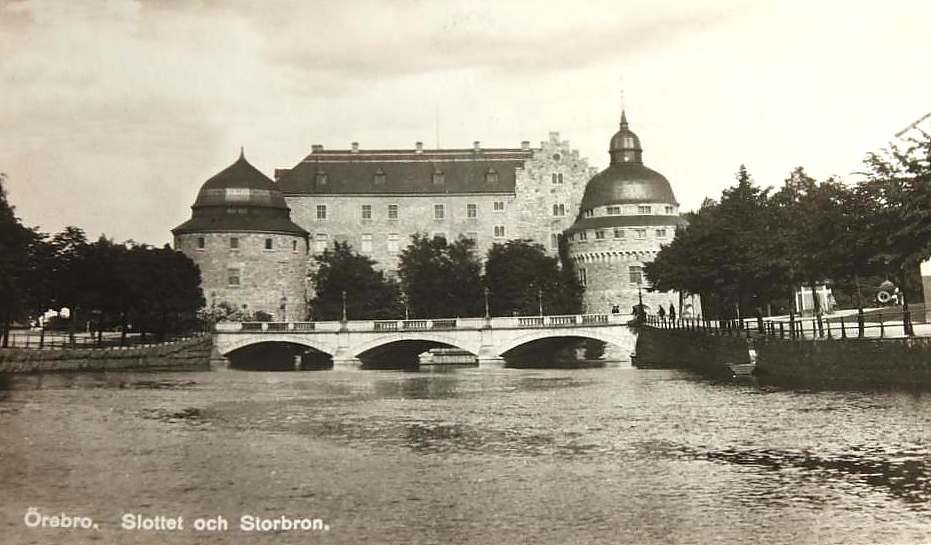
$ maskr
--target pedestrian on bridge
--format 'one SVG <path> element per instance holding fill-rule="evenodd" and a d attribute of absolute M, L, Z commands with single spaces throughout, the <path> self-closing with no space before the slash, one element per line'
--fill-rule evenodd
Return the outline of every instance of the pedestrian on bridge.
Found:
<path fill-rule="evenodd" d="M 660 319 L 661 323 L 665 324 L 666 319 L 665 321 L 666 312 L 665 308 L 660 304 L 658 309 L 657 314 Z"/>
<path fill-rule="evenodd" d="M 672 324 L 675 324 L 676 316 L 676 311 L 674 305 L 670 302 L 669 309 L 669 319 Z"/>

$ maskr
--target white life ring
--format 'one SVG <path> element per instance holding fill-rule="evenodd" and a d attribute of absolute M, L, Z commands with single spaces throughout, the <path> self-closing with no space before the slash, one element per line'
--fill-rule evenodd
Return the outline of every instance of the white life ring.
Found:
<path fill-rule="evenodd" d="M 892 299 L 892 295 L 888 291 L 882 290 L 877 293 L 876 297 L 878 302 L 883 303 L 887 303 Z"/>

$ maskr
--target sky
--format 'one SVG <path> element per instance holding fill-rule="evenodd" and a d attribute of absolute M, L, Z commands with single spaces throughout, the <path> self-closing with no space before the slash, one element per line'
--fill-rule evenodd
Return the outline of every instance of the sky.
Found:
<path fill-rule="evenodd" d="M 364 149 L 428 147 L 518 147 L 523 139 L 537 145 L 555 130 L 598 169 L 608 166 L 608 142 L 617 128 L 622 106 L 644 147 L 644 163 L 668 177 L 683 210 L 693 209 L 731 184 L 742 163 L 760 186 L 779 186 L 796 165 L 820 180 L 835 175 L 853 184 L 866 153 L 884 148 L 897 132 L 931 110 L 930 31 L 931 3 L 923 0 L 579 0 L 573 1 L 315 0 L 0 0 L 0 162 L 10 199 L 24 223 L 50 233 L 75 224 L 90 235 L 160 245 L 171 240 L 170 229 L 186 220 L 200 184 L 237 159 L 242 145 L 250 162 L 268 175 L 298 163 L 315 144 L 346 150 L 354 140 Z"/>

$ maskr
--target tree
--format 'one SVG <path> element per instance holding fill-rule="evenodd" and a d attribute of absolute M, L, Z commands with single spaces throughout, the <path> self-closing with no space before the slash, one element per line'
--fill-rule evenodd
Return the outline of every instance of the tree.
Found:
<path fill-rule="evenodd" d="M 772 211 L 768 202 L 768 190 L 763 190 L 754 185 L 745 167 L 741 165 L 736 177 L 737 184 L 723 191 L 720 202 L 706 200 L 698 212 L 687 215 L 688 227 L 678 229 L 672 243 L 662 248 L 653 262 L 646 265 L 645 271 L 653 292 L 674 290 L 703 295 L 703 307 L 718 306 L 718 315 L 731 316 L 763 304 L 784 290 L 784 266 L 775 256 L 774 239 L 770 230 L 772 223 Z"/>
<path fill-rule="evenodd" d="M 869 203 L 863 223 L 872 246 L 875 261 L 883 263 L 888 274 L 892 276 L 909 299 L 913 299 L 921 290 L 920 283 L 916 281 L 919 263 L 931 257 L 931 135 L 923 132 L 921 138 L 911 138 L 899 145 L 893 144 L 877 153 L 869 153 L 864 161 L 865 169 L 865 179 L 858 189 L 865 201 Z"/>
<path fill-rule="evenodd" d="M 483 290 L 481 279 L 481 266 L 474 254 L 475 241 L 462 237 L 450 244 L 442 237 L 429 238 L 420 234 L 411 236 L 411 242 L 401 253 L 398 271 L 402 289 L 406 296 L 411 316 L 421 318 L 469 316 L 479 316 L 484 313 Z"/>
<path fill-rule="evenodd" d="M 311 301 L 313 318 L 319 320 L 338 320 L 342 318 L 343 293 L 346 293 L 347 316 L 351 319 L 396 319 L 403 314 L 399 286 L 394 280 L 386 278 L 384 273 L 375 269 L 376 262 L 370 258 L 356 253 L 348 243 L 336 242 L 332 251 L 328 248 L 320 255 L 315 256 L 315 268 L 309 276 L 315 288 L 315 296 Z"/>
<path fill-rule="evenodd" d="M 540 312 L 541 298 L 545 314 L 574 314 L 580 312 L 582 289 L 575 275 L 561 267 L 557 258 L 548 256 L 542 245 L 523 240 L 514 240 L 501 244 L 495 244 L 489 249 L 485 265 L 484 283 L 490 292 L 490 310 L 492 315 L 509 315 L 515 312 L 522 315 L 535 315 Z"/>
<path fill-rule="evenodd" d="M 28 318 L 30 309 L 36 305 L 35 277 L 32 270 L 37 256 L 37 249 L 43 239 L 33 230 L 25 228 L 16 216 L 14 207 L 9 204 L 5 187 L 6 175 L 0 172 L 0 335 L 4 347 L 8 346 L 9 330 L 13 322 Z"/>

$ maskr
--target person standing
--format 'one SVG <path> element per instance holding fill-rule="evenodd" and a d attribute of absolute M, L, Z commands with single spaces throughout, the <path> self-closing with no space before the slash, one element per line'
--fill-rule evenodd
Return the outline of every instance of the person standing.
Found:
<path fill-rule="evenodd" d="M 669 309 L 669 314 L 668 312 L 670 322 L 675 325 L 676 317 L 676 311 L 674 305 L 670 302 Z"/>

